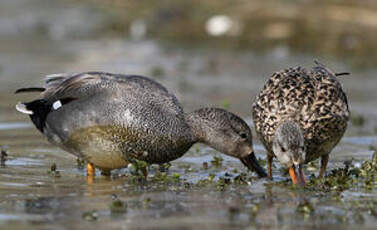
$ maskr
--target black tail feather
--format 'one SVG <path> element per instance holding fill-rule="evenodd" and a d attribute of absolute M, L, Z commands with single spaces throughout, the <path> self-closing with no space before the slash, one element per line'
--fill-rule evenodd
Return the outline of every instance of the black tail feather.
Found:
<path fill-rule="evenodd" d="M 37 87 L 32 87 L 28 88 L 21 88 L 15 91 L 15 94 L 19 93 L 28 92 L 41 92 L 45 91 L 45 88 Z"/>
<path fill-rule="evenodd" d="M 44 99 L 38 99 L 24 104 L 27 110 L 29 110 L 33 112 L 33 114 L 29 115 L 32 121 L 38 130 L 40 130 L 43 134 L 43 128 L 45 127 L 45 123 L 48 115 L 51 111 L 58 110 L 53 108 L 53 103 L 57 101 L 52 102 Z M 62 105 L 65 105 L 75 100 L 77 100 L 77 98 L 71 98 L 67 97 L 67 98 L 58 99 Z"/>
<path fill-rule="evenodd" d="M 334 74 L 337 78 L 339 76 L 350 75 L 350 73 L 348 72 L 344 72 L 334 73 L 330 70 L 323 64 L 317 60 L 314 60 L 314 62 L 317 66 L 313 68 L 315 69 L 317 68 L 324 69 L 330 73 Z"/>
<path fill-rule="evenodd" d="M 350 73 L 348 72 L 338 72 L 340 73 L 335 73 L 335 76 L 339 76 L 350 75 Z"/>
<path fill-rule="evenodd" d="M 32 115 L 29 115 L 32 121 L 38 130 L 40 130 L 43 134 L 43 130 L 47 116 L 51 111 L 52 107 L 51 103 L 44 99 L 39 99 L 31 102 L 25 103 L 24 103 L 27 109 L 34 112 L 33 113 Z"/>

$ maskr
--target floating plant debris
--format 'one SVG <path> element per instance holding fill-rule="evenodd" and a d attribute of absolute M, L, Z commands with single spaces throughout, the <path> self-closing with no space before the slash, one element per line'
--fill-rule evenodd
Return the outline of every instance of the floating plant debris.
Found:
<path fill-rule="evenodd" d="M 313 176 L 309 183 L 304 187 L 316 191 L 320 190 L 323 191 L 337 191 L 341 192 L 348 189 L 352 187 L 360 186 L 367 189 L 377 188 L 377 154 L 375 151 L 371 160 L 367 160 L 362 163 L 360 168 L 356 167 L 351 161 L 345 161 L 343 167 L 332 170 L 329 175 L 323 178 L 316 178 Z"/>
<path fill-rule="evenodd" d="M 223 162 L 223 158 L 220 156 L 215 155 L 211 161 L 211 164 L 216 167 L 221 167 Z"/>
<path fill-rule="evenodd" d="M 61 177 L 61 175 L 59 171 L 58 172 L 56 163 L 53 163 L 50 168 L 51 169 L 47 171 L 48 174 L 53 176 L 56 177 Z"/>
<path fill-rule="evenodd" d="M 363 115 L 352 115 L 350 119 L 351 123 L 356 126 L 363 126 L 365 123 L 365 119 Z"/>
<path fill-rule="evenodd" d="M 168 172 L 169 168 L 171 167 L 171 163 L 163 163 L 165 164 L 160 164 L 159 167 L 159 171 L 162 172 Z"/>
<path fill-rule="evenodd" d="M 116 199 L 111 203 L 109 208 L 110 208 L 111 213 L 118 213 L 116 214 L 126 213 L 127 211 L 127 204 L 123 201 L 120 200 L 120 199 Z"/>
<path fill-rule="evenodd" d="M 296 211 L 297 212 L 306 215 L 304 216 L 313 214 L 315 210 L 313 206 L 309 201 L 305 200 L 306 201 L 302 202 L 297 206 Z"/>
<path fill-rule="evenodd" d="M 8 154 L 6 150 L 3 146 L 1 146 L 1 150 L 0 163 L 1 165 L 5 165 L 5 163 L 7 160 Z"/>
<path fill-rule="evenodd" d="M 128 168 L 129 168 L 132 175 L 137 176 L 143 176 L 145 179 L 148 175 L 148 163 L 144 161 L 140 160 L 134 159 L 132 163 L 133 164 L 130 164 Z"/>
<path fill-rule="evenodd" d="M 81 170 L 84 169 L 86 161 L 85 160 L 81 158 L 77 158 L 76 160 L 77 168 Z"/>
<path fill-rule="evenodd" d="M 96 221 L 98 219 L 98 215 L 97 210 L 91 210 L 93 211 L 89 211 L 82 214 L 82 219 L 86 220 L 87 221 Z"/>

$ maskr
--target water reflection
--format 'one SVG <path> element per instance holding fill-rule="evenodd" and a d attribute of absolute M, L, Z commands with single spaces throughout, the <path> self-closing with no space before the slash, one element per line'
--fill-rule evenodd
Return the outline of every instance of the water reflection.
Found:
<path fill-rule="evenodd" d="M 373 153 L 368 146 L 376 144 L 376 70 L 354 69 L 344 63 L 343 54 L 356 59 L 355 63 L 374 63 L 374 13 L 367 3 L 350 3 L 328 3 L 319 5 L 313 1 L 298 4 L 267 1 L 245 1 L 238 7 L 231 7 L 215 1 L 203 1 L 200 5 L 189 2 L 134 4 L 135 1 L 110 1 L 119 8 L 113 10 L 107 2 L 97 1 L 98 6 L 86 5 L 94 1 L 2 0 L 0 7 L 0 145 L 8 145 L 7 158 L 0 170 L 0 227 L 29 228 L 31 223 L 35 229 L 78 228 L 182 229 L 257 228 L 337 228 L 342 227 L 373 228 L 376 223 L 373 202 L 376 196 L 376 189 L 364 190 L 358 187 L 349 189 L 338 195 L 294 190 L 285 182 L 288 178 L 281 173 L 279 163 L 274 164 L 274 180 L 257 179 L 243 168 L 237 160 L 224 156 L 221 167 L 212 167 L 213 155 L 220 155 L 208 147 L 196 146 L 184 157 L 174 162 L 166 175 L 156 176 L 157 169 L 152 168 L 147 181 L 135 179 L 127 169 L 115 171 L 112 177 L 98 176 L 88 184 L 84 170 L 78 168 L 74 157 L 50 145 L 32 126 L 29 120 L 15 111 L 14 106 L 17 102 L 30 99 L 28 95 L 16 97 L 12 94 L 17 87 L 41 85 L 43 75 L 59 72 L 76 72 L 94 70 L 150 75 L 176 93 L 188 111 L 205 106 L 213 105 L 226 108 L 250 119 L 250 107 L 253 99 L 271 73 L 288 66 L 303 65 L 309 68 L 313 65 L 314 56 L 338 71 L 350 71 L 353 75 L 340 79 L 349 97 L 351 109 L 363 117 L 364 122 L 350 124 L 346 136 L 332 154 L 328 170 L 342 166 L 344 160 L 355 158 L 355 164 L 370 158 Z M 114 196 L 127 204 L 127 213 L 115 214 L 110 211 Z M 255 150 L 258 158 L 265 159 L 264 147 L 254 138 Z M 60 178 L 48 172 L 55 162 Z M 234 178 L 246 173 L 246 184 Z M 360 30 L 350 30 L 355 24 L 349 21 L 356 20 Z M 195 10 L 197 5 L 206 9 L 203 14 Z M 326 27 L 330 19 L 334 21 L 334 27 Z M 241 26 L 237 33 L 232 32 L 237 25 Z M 169 39 L 156 41 L 153 36 Z M 206 25 L 209 33 L 222 36 L 207 36 Z M 328 57 L 341 56 L 340 61 Z M 155 11 L 144 10 L 155 6 Z"/>

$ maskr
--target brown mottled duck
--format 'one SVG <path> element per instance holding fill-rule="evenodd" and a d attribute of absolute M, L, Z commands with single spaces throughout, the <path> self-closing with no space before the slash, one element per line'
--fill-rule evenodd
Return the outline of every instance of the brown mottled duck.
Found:
<path fill-rule="evenodd" d="M 79 157 L 87 160 L 87 175 L 94 175 L 94 168 L 96 167 L 108 172 L 113 169 L 125 167 L 136 159 L 151 163 L 160 164 L 174 160 L 182 156 L 196 142 L 204 143 L 223 153 L 240 159 L 248 168 L 257 172 L 259 176 L 268 176 L 258 164 L 253 151 L 251 131 L 247 124 L 238 116 L 225 110 L 217 108 L 203 108 L 188 114 L 184 113 L 182 107 L 175 96 L 167 91 L 165 87 L 151 79 L 142 76 L 115 74 L 100 72 L 87 72 L 76 74 L 56 74 L 47 77 L 44 88 L 23 88 L 15 92 L 41 92 L 40 98 L 27 103 L 19 103 L 16 107 L 18 111 L 29 115 L 36 128 L 45 135 L 50 142 Z"/>
<path fill-rule="evenodd" d="M 322 177 L 325 173 L 330 153 L 340 140 L 345 132 L 350 114 L 346 95 L 343 90 L 341 85 L 337 79 L 337 76 L 348 74 L 349 73 L 335 73 L 316 61 L 316 66 L 309 71 L 301 67 L 290 68 L 274 73 L 267 81 L 252 106 L 252 115 L 257 135 L 267 150 L 268 176 L 272 179 L 272 161 L 275 156 L 283 166 L 289 169 L 290 176 L 294 184 L 305 184 L 305 176 L 301 165 L 307 163 L 321 157 L 321 166 L 319 177 Z"/>

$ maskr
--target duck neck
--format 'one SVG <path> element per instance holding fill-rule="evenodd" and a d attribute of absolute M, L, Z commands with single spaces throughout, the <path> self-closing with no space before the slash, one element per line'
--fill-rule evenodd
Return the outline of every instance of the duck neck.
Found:
<path fill-rule="evenodd" d="M 207 122 L 203 118 L 200 113 L 201 110 L 197 110 L 185 115 L 185 118 L 186 122 L 189 126 L 191 130 L 192 135 L 195 142 L 205 143 L 208 144 L 207 138 L 207 134 L 206 130 L 208 129 L 207 125 L 208 126 Z"/>

